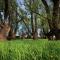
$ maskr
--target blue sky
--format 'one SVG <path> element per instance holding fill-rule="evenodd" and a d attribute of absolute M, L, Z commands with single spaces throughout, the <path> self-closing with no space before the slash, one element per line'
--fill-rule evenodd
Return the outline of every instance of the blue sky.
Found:
<path fill-rule="evenodd" d="M 18 5 L 23 9 L 25 8 L 25 6 L 21 4 L 25 3 L 24 2 L 24 0 L 17 0 Z"/>
<path fill-rule="evenodd" d="M 24 0 L 17 0 L 18 4 L 19 3 L 21 2 L 22 4 Z"/>

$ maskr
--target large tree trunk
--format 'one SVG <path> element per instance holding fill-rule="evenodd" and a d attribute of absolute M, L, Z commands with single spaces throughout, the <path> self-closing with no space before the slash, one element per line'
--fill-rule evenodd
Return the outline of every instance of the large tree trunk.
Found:
<path fill-rule="evenodd" d="M 10 26 L 6 23 L 2 24 L 1 22 L 0 27 L 0 39 L 4 39 L 3 40 L 7 39 L 8 34 L 10 30 Z"/>
<path fill-rule="evenodd" d="M 31 19 L 32 31 L 32 38 L 35 39 L 35 29 L 34 24 L 33 13 L 31 11 Z"/>
<path fill-rule="evenodd" d="M 49 25 L 49 28 L 52 29 L 53 28 L 52 23 L 52 19 L 48 17 L 50 17 L 50 12 L 49 7 L 46 1 L 47 0 L 42 0 L 43 4 L 44 4 L 47 16 L 47 20 Z"/>
<path fill-rule="evenodd" d="M 51 14 L 50 15 L 50 10 L 46 0 L 42 0 L 43 4 L 44 4 L 47 16 L 47 20 L 49 25 L 50 31 L 53 29 L 52 20 L 53 19 L 49 18 Z M 44 35 L 48 37 L 48 39 L 53 39 L 51 38 L 49 33 L 45 34 L 45 33 L 44 31 Z M 48 36 L 48 34 L 49 34 L 49 35 Z"/>
<path fill-rule="evenodd" d="M 58 12 L 59 8 L 59 0 L 54 0 L 53 3 L 54 3 L 53 8 L 53 16 L 52 17 L 53 29 L 58 29 L 58 23 L 59 17 L 58 19 L 59 10 Z"/>
<path fill-rule="evenodd" d="M 14 11 L 11 9 L 14 8 L 10 5 L 13 3 L 9 0 L 8 3 L 9 1 L 9 10 L 8 8 L 9 12 L 8 10 L 9 18 L 8 17 L 9 20 L 8 21 L 11 29 L 10 29 L 7 39 L 10 40 L 14 38 L 15 38 L 17 28 L 16 30 L 15 27 L 13 23 L 14 23 L 14 18 L 13 20 L 14 16 Z M 16 25 L 17 27 L 17 22 Z M 16 10 L 17 10 L 17 9 L 16 8 Z M 16 11 L 15 10 L 15 12 L 16 12 Z M 16 19 L 17 19 L 17 18 L 16 17 Z"/>
<path fill-rule="evenodd" d="M 4 13 L 5 11 L 4 18 L 7 19 L 8 13 L 8 0 L 5 0 L 5 6 Z"/>
<path fill-rule="evenodd" d="M 60 28 L 60 6 L 59 8 L 60 1 L 58 0 L 52 0 L 54 5 L 53 4 L 53 9 L 52 20 L 50 20 L 48 19 L 49 27 L 50 27 L 50 31 L 56 31 L 57 30 L 58 31 Z M 43 4 L 44 4 L 47 15 L 47 16 L 49 19 L 50 10 L 49 12 L 49 7 L 46 1 L 47 0 L 42 0 Z M 60 39 L 60 32 L 58 33 L 59 32 L 52 32 L 51 37 L 52 36 L 54 36 L 52 34 L 54 34 L 56 38 L 56 39 Z"/>
<path fill-rule="evenodd" d="M 39 37 L 37 35 L 37 15 L 35 13 L 35 38 Z"/>
<path fill-rule="evenodd" d="M 32 38 L 35 39 L 35 22 L 34 18 L 35 18 L 34 14 L 31 10 L 30 14 L 31 12 L 31 21 L 32 33 Z M 30 8 L 32 9 L 32 5 L 34 2 L 34 0 L 30 0 L 30 5 L 31 7 Z"/>
<path fill-rule="evenodd" d="M 59 30 L 60 29 L 60 25 L 59 27 L 60 24 L 59 17 L 60 16 L 59 11 L 60 7 L 59 9 L 59 0 L 53 0 L 54 5 L 53 8 L 53 18 L 52 16 L 53 28 L 55 30 Z M 55 34 L 56 39 L 60 39 L 60 31 L 58 34 L 56 31 L 56 36 Z"/>
<path fill-rule="evenodd" d="M 9 40 L 14 39 L 15 39 L 16 35 L 15 31 L 14 33 L 12 26 L 10 30 L 11 31 L 9 31 L 7 39 Z"/>

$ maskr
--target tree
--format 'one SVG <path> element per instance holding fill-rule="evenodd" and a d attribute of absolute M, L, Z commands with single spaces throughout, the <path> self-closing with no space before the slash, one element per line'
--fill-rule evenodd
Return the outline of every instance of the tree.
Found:
<path fill-rule="evenodd" d="M 52 29 L 52 22 L 50 16 L 50 10 L 48 5 L 46 1 L 47 0 L 42 0 L 43 4 L 44 4 L 47 16 L 48 19 L 47 19 L 50 29 Z"/>
<path fill-rule="evenodd" d="M 5 12 L 4 16 L 6 20 L 7 19 L 9 11 L 8 8 L 9 10 L 8 5 L 9 7 L 8 3 L 9 5 L 8 0 L 4 0 L 5 4 L 4 14 Z"/>
<path fill-rule="evenodd" d="M 4 8 L 4 0 L 0 0 L 0 10 L 3 10 Z"/>
<path fill-rule="evenodd" d="M 17 19 L 17 5 L 16 0 L 11 0 L 13 1 L 7 0 L 3 0 L 5 1 L 1 1 L 5 3 L 1 5 L 3 6 L 4 4 L 4 9 L 3 7 L 4 13 L 4 18 L 3 22 L 5 25 L 5 22 L 10 23 L 7 25 L 10 25 L 11 30 L 10 28 L 10 33 L 9 32 L 8 35 L 9 38 L 9 34 L 10 34 L 12 39 L 13 37 L 13 35 L 16 34 L 17 26 L 18 26 Z M 2 22 L 1 25 L 3 25 Z"/>
<path fill-rule="evenodd" d="M 9 31 L 9 35 L 8 38 L 10 35 L 10 38 L 15 38 L 18 27 L 18 22 L 17 24 L 18 19 L 17 16 L 18 18 L 17 14 L 17 10 L 18 4 L 17 6 L 16 0 L 13 0 L 8 2 L 9 4 L 9 20 L 8 21 L 11 28 L 10 33 Z"/>
<path fill-rule="evenodd" d="M 7 39 L 8 34 L 10 30 L 10 25 L 9 27 L 8 23 L 2 23 L 4 24 L 0 24 L 0 39 L 5 39 L 3 40 Z"/>
<path fill-rule="evenodd" d="M 26 0 L 25 3 L 26 5 L 25 6 L 30 13 L 31 17 L 31 19 L 30 17 L 31 21 L 32 33 L 33 38 L 34 40 L 37 36 L 37 14 L 32 11 L 34 11 L 38 12 L 38 7 L 39 3 L 38 5 L 39 1 L 40 0 Z"/>
<path fill-rule="evenodd" d="M 59 0 L 52 0 L 53 4 L 53 10 L 52 17 L 52 21 L 51 19 L 49 20 L 48 21 L 50 29 L 51 30 L 57 31 L 56 30 L 60 29 L 59 26 L 60 22 L 59 21 L 59 16 L 58 18 L 59 14 L 59 3 L 60 5 Z M 50 14 L 49 11 L 49 7 L 46 0 L 42 0 L 43 4 L 44 4 L 47 15 L 48 19 L 49 19 L 48 13 L 49 14 Z M 60 38 L 60 33 L 59 35 L 56 31 L 56 33 L 51 32 L 55 35 L 56 39 L 60 39 L 59 36 Z M 51 23 L 50 24 L 50 22 L 51 22 Z"/>

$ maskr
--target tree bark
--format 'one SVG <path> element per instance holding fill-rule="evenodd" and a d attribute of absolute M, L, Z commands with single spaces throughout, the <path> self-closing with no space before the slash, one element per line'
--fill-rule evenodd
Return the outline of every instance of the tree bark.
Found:
<path fill-rule="evenodd" d="M 50 29 L 50 31 L 54 30 L 54 31 L 58 30 L 57 31 L 60 29 L 60 9 L 59 4 L 60 6 L 60 1 L 58 0 L 52 0 L 53 4 L 54 4 L 53 7 L 52 20 L 48 20 L 49 25 Z M 46 1 L 47 0 L 42 0 L 43 4 L 44 4 L 47 15 L 48 19 L 49 17 L 50 12 L 49 7 Z M 60 32 L 58 33 L 59 32 L 54 32 L 56 33 L 52 32 L 52 34 L 54 34 L 56 38 L 56 39 L 60 39 Z"/>
<path fill-rule="evenodd" d="M 59 27 L 60 24 L 59 17 L 60 16 L 59 11 L 60 13 L 59 8 L 60 10 L 59 6 L 60 2 L 59 4 L 59 0 L 53 0 L 54 5 L 53 8 L 53 18 L 52 16 L 53 28 L 55 30 L 59 30 L 60 29 L 60 25 Z M 60 39 L 60 32 L 58 33 L 57 31 L 55 36 L 57 40 Z"/>
<path fill-rule="evenodd" d="M 58 29 L 58 23 L 59 17 L 58 19 L 59 10 L 58 12 L 59 8 L 59 0 L 54 0 L 53 3 L 54 3 L 53 8 L 53 16 L 52 17 L 53 29 Z"/>
<path fill-rule="evenodd" d="M 8 0 L 5 0 L 5 9 L 4 10 L 5 14 L 4 15 L 5 19 L 7 19 L 8 13 Z"/>
<path fill-rule="evenodd" d="M 31 21 L 32 33 L 32 38 L 35 39 L 35 22 L 34 17 L 35 19 L 34 14 L 34 12 L 30 11 L 32 12 L 30 12 L 31 16 Z M 32 8 L 31 7 L 34 2 L 34 0 L 30 0 L 30 8 L 32 11 Z"/>
<path fill-rule="evenodd" d="M 34 40 L 35 38 L 35 30 L 33 18 L 33 13 L 31 11 L 31 19 L 32 31 L 32 36 Z"/>
<path fill-rule="evenodd" d="M 43 4 L 44 4 L 47 15 L 47 19 L 48 18 L 47 20 L 49 25 L 50 30 L 51 29 L 53 28 L 52 24 L 52 20 L 49 18 L 50 14 L 49 6 L 48 5 L 46 1 L 47 0 L 42 0 Z"/>
<path fill-rule="evenodd" d="M 37 15 L 35 13 L 35 38 L 39 37 L 37 35 Z"/>

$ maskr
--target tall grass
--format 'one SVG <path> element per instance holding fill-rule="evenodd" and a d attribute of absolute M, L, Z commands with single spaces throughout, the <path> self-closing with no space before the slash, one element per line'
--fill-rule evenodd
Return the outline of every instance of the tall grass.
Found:
<path fill-rule="evenodd" d="M 60 41 L 55 41 L 41 40 L 33 40 L 35 41 L 31 40 L 22 40 L 24 41 L 20 40 L 15 40 L 17 41 L 8 41 L 0 42 L 0 60 L 60 60 Z"/>

